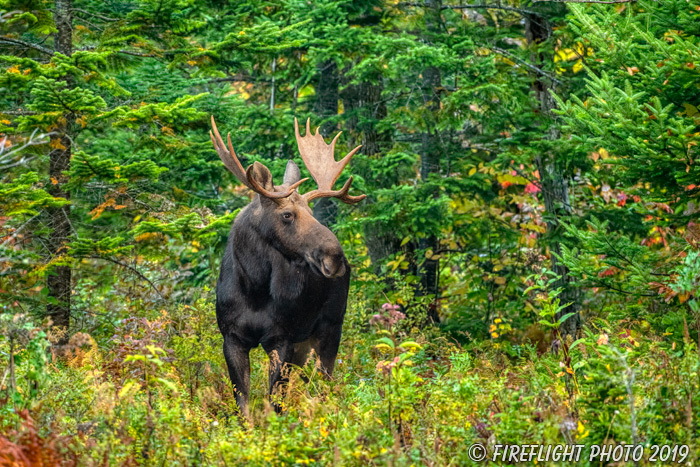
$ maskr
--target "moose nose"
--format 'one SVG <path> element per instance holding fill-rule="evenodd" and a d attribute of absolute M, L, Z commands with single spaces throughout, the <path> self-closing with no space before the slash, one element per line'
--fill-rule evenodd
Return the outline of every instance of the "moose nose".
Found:
<path fill-rule="evenodd" d="M 335 278 L 341 276 L 345 273 L 345 266 L 342 255 L 332 254 L 325 254 L 321 251 L 317 251 L 315 257 L 318 258 L 318 262 L 321 272 L 328 278 Z"/>

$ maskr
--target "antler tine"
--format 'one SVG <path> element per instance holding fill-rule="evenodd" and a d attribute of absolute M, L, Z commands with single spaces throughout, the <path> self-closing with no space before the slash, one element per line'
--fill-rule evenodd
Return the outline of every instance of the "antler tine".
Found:
<path fill-rule="evenodd" d="M 234 174 L 238 180 L 249 188 L 253 189 L 239 160 L 236 155 L 231 142 L 230 133 L 227 135 L 228 145 L 228 149 L 227 149 L 219 132 L 213 116 L 211 118 L 213 133 L 210 130 L 210 136 L 213 144 L 220 158 L 228 170 Z"/>
<path fill-rule="evenodd" d="M 348 204 L 354 204 L 365 199 L 367 195 L 363 194 L 356 196 L 349 195 L 349 189 L 354 178 L 351 175 L 349 178 L 340 190 L 334 191 L 328 191 L 314 190 L 305 194 L 304 197 L 307 202 L 309 202 L 314 199 L 322 197 L 335 197 Z"/>
<path fill-rule="evenodd" d="M 270 191 L 261 186 L 258 182 L 254 177 L 252 173 L 253 169 L 252 163 L 246 170 L 246 176 L 247 180 L 250 184 L 252 190 L 268 198 L 275 199 L 285 198 L 291 195 L 294 191 L 300 185 L 309 179 L 307 178 L 302 179 L 286 188 L 286 190 L 281 192 Z"/>
<path fill-rule="evenodd" d="M 227 136 L 228 150 L 225 146 L 217 127 L 213 115 L 211 120 L 213 131 L 210 131 L 210 136 L 213 144 L 220 158 L 224 164 L 236 177 L 239 181 L 249 188 L 262 196 L 273 199 L 285 198 L 291 195 L 299 185 L 308 180 L 308 177 L 298 181 L 280 192 L 267 190 L 256 180 L 253 174 L 253 163 L 245 171 L 234 151 L 231 141 L 230 132 Z"/>
<path fill-rule="evenodd" d="M 342 132 L 338 133 L 328 145 L 320 133 L 320 128 L 313 134 L 310 127 L 310 118 L 306 123 L 306 133 L 304 137 L 300 136 L 298 121 L 295 117 L 295 134 L 302 159 L 307 168 L 318 185 L 318 189 L 307 193 L 304 196 L 307 202 L 320 197 L 335 197 L 346 203 L 353 204 L 364 199 L 365 195 L 357 196 L 352 196 L 348 194 L 349 189 L 352 182 L 351 176 L 341 190 L 332 190 L 333 186 L 348 163 L 361 146 L 355 148 L 339 161 L 335 161 L 334 152 L 336 143 Z"/>

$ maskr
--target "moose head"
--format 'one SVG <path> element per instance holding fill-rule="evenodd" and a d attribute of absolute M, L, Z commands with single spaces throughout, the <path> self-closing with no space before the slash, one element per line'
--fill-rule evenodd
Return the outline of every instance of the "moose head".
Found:
<path fill-rule="evenodd" d="M 213 132 L 209 133 L 217 153 L 226 167 L 242 183 L 259 195 L 252 205 L 252 221 L 259 235 L 289 259 L 306 262 L 317 272 L 329 278 L 342 276 L 345 272 L 345 263 L 343 251 L 338 240 L 329 229 L 314 218 L 308 203 L 317 198 L 337 198 L 346 203 L 353 204 L 363 200 L 367 195 L 352 196 L 348 193 L 353 180 L 351 175 L 340 190 L 333 190 L 333 185 L 354 154 L 359 150 L 361 146 L 355 148 L 339 161 L 334 158 L 335 144 L 342 132 L 337 134 L 331 144 L 327 144 L 317 129 L 315 134 L 311 134 L 310 121 L 306 120 L 306 136 L 299 135 L 299 122 L 294 118 L 294 129 L 301 158 L 319 187 L 302 195 L 296 189 L 309 178 L 301 179 L 299 168 L 290 158 L 286 168 L 282 185 L 274 185 L 270 170 L 259 162 L 254 162 L 244 171 L 231 142 L 231 135 L 227 134 L 228 148 L 226 147 L 212 115 L 211 121 Z"/>
<path fill-rule="evenodd" d="M 282 185 L 274 185 L 270 171 L 265 165 L 255 162 L 244 170 L 231 144 L 230 134 L 227 135 L 228 148 L 224 144 L 213 117 L 210 135 L 217 152 L 225 166 L 235 175 L 238 180 L 259 195 L 252 205 L 253 222 L 259 235 L 288 258 L 306 262 L 317 272 L 328 278 L 342 276 L 345 272 L 345 259 L 340 245 L 334 234 L 314 218 L 308 204 L 315 198 L 333 197 L 351 205 L 364 199 L 366 195 L 353 196 L 348 193 L 353 180 L 352 175 L 339 191 L 332 189 L 344 168 L 361 146 L 355 148 L 339 161 L 334 158 L 335 145 L 341 133 L 337 134 L 330 144 L 326 143 L 318 129 L 313 135 L 307 119 L 305 137 L 300 135 L 298 122 L 295 117 L 295 134 L 302 160 L 317 184 L 317 188 L 302 195 L 296 189 L 309 178 L 301 179 L 300 169 L 292 160 L 288 161 Z"/>

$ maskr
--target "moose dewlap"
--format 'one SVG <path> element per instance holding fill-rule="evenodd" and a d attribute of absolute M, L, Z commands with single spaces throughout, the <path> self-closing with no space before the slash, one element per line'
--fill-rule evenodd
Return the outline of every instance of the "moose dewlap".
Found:
<path fill-rule="evenodd" d="M 244 170 L 234 151 L 229 134 L 225 146 L 212 116 L 212 142 L 224 165 L 245 185 L 257 194 L 248 206 L 241 210 L 231 228 L 216 289 L 216 311 L 218 326 L 224 338 L 223 350 L 237 403 L 242 413 L 247 416 L 250 378 L 249 351 L 261 344 L 270 358 L 269 385 L 271 394 L 286 381 L 285 367 L 291 364 L 303 366 L 312 349 L 319 358 L 322 372 L 331 377 L 340 341 L 349 288 L 350 268 L 339 242 L 333 233 L 314 218 L 308 204 L 311 200 L 322 197 L 334 197 L 351 204 L 361 201 L 367 195 L 349 196 L 352 176 L 339 191 L 332 187 L 360 145 L 339 161 L 334 160 L 334 147 L 340 133 L 328 145 L 319 133 L 312 134 L 307 120 L 305 137 L 301 136 L 296 118 L 295 133 L 302 160 L 319 187 L 302 195 L 296 190 L 306 179 L 300 179 L 300 170 L 292 160 L 288 161 L 282 185 L 274 185 L 271 174 L 266 166 L 256 162 Z"/>

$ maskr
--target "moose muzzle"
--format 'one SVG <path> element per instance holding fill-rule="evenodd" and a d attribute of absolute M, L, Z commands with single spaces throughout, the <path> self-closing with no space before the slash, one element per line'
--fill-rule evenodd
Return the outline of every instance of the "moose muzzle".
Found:
<path fill-rule="evenodd" d="M 318 261 L 320 268 L 319 268 L 323 275 L 328 278 L 334 278 L 342 276 L 345 274 L 345 262 L 343 254 L 328 254 L 320 253 L 321 256 Z"/>

